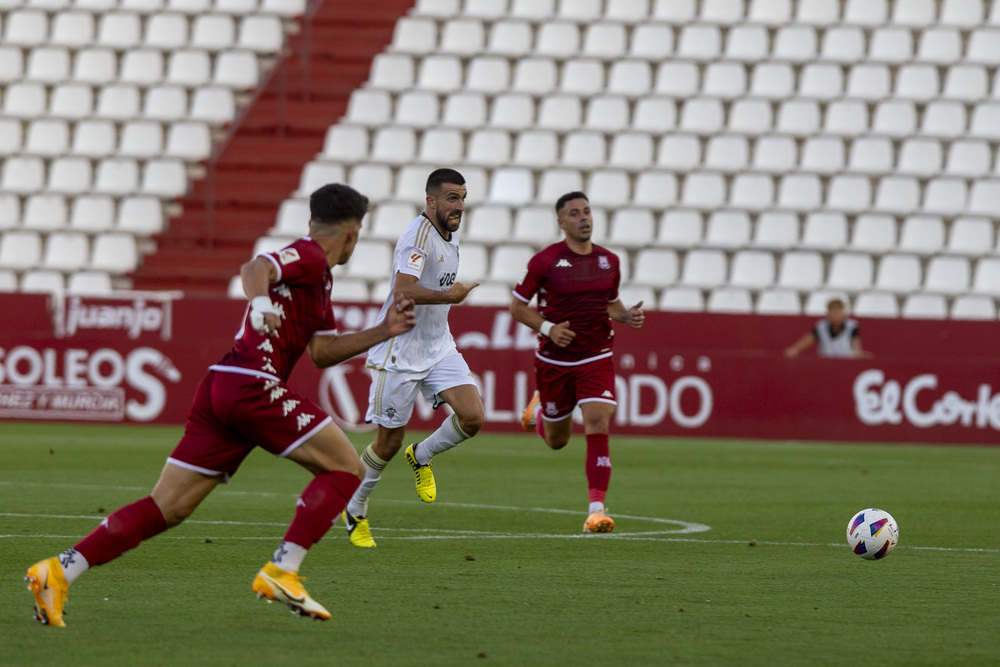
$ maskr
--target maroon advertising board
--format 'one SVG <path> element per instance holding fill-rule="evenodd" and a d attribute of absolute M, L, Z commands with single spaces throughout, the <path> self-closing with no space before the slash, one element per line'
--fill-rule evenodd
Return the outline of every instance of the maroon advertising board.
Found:
<path fill-rule="evenodd" d="M 618 402 L 613 432 L 634 435 L 809 440 L 997 444 L 1000 433 L 1000 359 L 995 352 L 996 322 L 863 319 L 860 328 L 869 359 L 818 359 L 812 350 L 795 359 L 785 359 L 781 351 L 815 323 L 816 317 L 648 312 L 645 328 L 636 331 L 616 324 L 615 354 Z M 176 299 L 169 293 L 127 293 L 111 298 L 53 297 L 23 294 L 0 294 L 7 321 L 0 332 L 0 419 L 183 424 L 195 388 L 209 365 L 218 361 L 229 348 L 247 305 L 241 300 Z M 535 334 L 512 320 L 506 308 L 461 305 L 451 310 L 451 327 L 457 343 L 475 373 L 484 400 L 487 431 L 519 430 L 519 414 L 534 388 L 533 361 Z M 365 430 L 369 378 L 361 355 L 338 367 L 322 370 L 301 359 L 290 383 L 316 400 L 347 430 Z M 337 324 L 343 333 L 374 325 L 378 304 L 343 304 L 336 306 Z M 410 425 L 414 429 L 434 429 L 445 416 L 420 399 Z"/>

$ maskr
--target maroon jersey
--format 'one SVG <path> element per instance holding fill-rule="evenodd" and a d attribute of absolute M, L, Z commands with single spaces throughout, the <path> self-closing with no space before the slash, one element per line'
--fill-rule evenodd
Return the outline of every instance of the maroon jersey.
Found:
<path fill-rule="evenodd" d="M 541 336 L 537 355 L 540 360 L 558 364 L 579 364 L 611 355 L 614 334 L 608 312 L 608 305 L 617 300 L 620 280 L 619 258 L 612 252 L 594 243 L 591 253 L 587 255 L 575 254 L 563 240 L 540 251 L 529 262 L 526 276 L 514 290 L 513 295 L 527 303 L 538 293 L 538 312 L 555 325 L 568 321 L 576 336 L 566 348 L 561 348 L 546 337 Z"/>
<path fill-rule="evenodd" d="M 260 254 L 273 263 L 277 270 L 277 279 L 270 285 L 269 295 L 283 323 L 274 335 L 262 335 L 251 327 L 249 304 L 232 350 L 211 370 L 233 372 L 286 381 L 297 361 L 315 334 L 334 334 L 336 325 L 330 298 L 332 279 L 325 254 L 319 244 L 307 236 L 276 252 Z"/>

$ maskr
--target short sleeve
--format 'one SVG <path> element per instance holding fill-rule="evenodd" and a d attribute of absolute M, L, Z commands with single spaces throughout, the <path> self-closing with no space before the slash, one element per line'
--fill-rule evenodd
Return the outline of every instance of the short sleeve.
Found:
<path fill-rule="evenodd" d="M 541 258 L 541 253 L 533 256 L 529 261 L 526 274 L 521 283 L 516 286 L 513 291 L 514 295 L 527 303 L 532 299 L 542 286 L 544 282 L 544 262 Z"/>
<path fill-rule="evenodd" d="M 261 254 L 274 264 L 277 270 L 276 283 L 292 284 L 315 281 L 328 270 L 326 258 L 319 246 L 310 240 L 300 240 L 282 249 L 274 252 Z"/>
<path fill-rule="evenodd" d="M 413 245 L 408 245 L 399 259 L 399 265 L 396 269 L 396 272 L 413 276 L 418 279 L 422 276 L 426 260 L 427 252 Z"/>

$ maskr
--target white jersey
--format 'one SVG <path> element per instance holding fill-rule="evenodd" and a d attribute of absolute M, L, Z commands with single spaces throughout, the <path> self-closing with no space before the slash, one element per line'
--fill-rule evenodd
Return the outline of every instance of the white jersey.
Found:
<path fill-rule="evenodd" d="M 459 264 L 459 247 L 457 234 L 452 233 L 450 242 L 445 240 L 428 218 L 421 214 L 410 223 L 396 244 L 389 293 L 379 315 L 378 323 L 384 321 L 388 309 L 394 301 L 393 291 L 396 273 L 403 273 L 417 277 L 418 286 L 437 291 L 447 291 L 455 281 Z M 415 306 L 416 324 L 410 331 L 382 342 L 370 349 L 366 365 L 374 369 L 404 372 L 426 372 L 456 348 L 448 323 L 450 304 L 425 304 Z"/>
<path fill-rule="evenodd" d="M 859 334 L 858 322 L 850 318 L 844 320 L 843 328 L 836 334 L 832 332 L 829 320 L 824 318 L 816 323 L 813 331 L 819 345 L 819 355 L 826 357 L 854 357 L 853 341 Z"/>

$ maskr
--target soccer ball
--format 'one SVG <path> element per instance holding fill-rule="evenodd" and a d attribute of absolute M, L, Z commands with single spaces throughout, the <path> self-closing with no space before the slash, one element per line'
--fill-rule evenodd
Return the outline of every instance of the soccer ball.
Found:
<path fill-rule="evenodd" d="M 861 511 L 854 515 L 847 526 L 847 541 L 854 553 L 865 559 L 872 560 L 880 559 L 890 554 L 897 544 L 899 535 L 898 525 L 893 517 L 886 511 L 875 508 L 869 508 Z"/>

